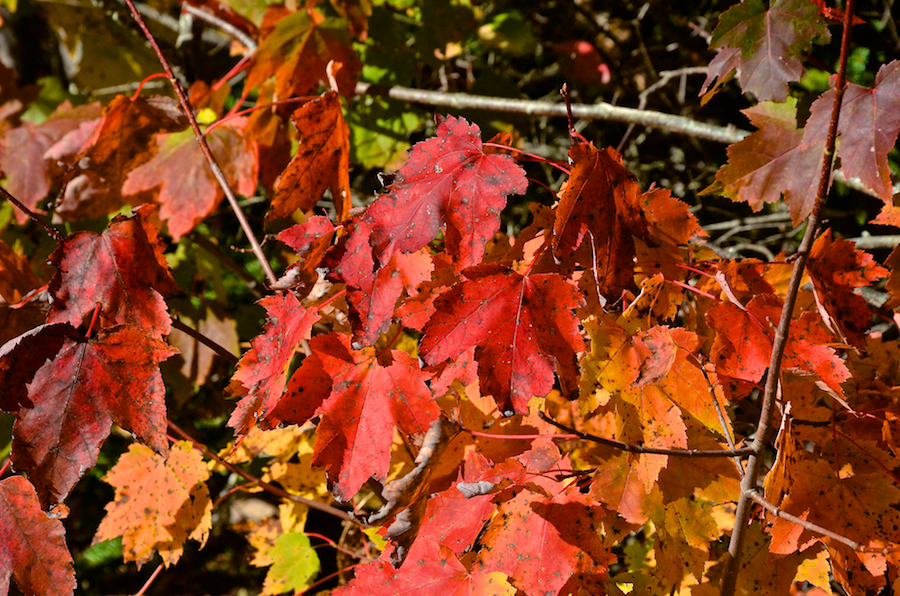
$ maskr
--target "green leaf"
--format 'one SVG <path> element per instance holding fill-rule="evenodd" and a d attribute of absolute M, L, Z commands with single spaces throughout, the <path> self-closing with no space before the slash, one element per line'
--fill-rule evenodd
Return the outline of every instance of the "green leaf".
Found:
<path fill-rule="evenodd" d="M 275 561 L 266 575 L 263 594 L 280 594 L 286 592 L 302 592 L 310 587 L 310 582 L 320 572 L 320 563 L 316 552 L 311 546 L 309 539 L 306 535 L 301 533 L 291 532 L 278 537 L 273 548 L 269 552 L 269 556 Z"/>

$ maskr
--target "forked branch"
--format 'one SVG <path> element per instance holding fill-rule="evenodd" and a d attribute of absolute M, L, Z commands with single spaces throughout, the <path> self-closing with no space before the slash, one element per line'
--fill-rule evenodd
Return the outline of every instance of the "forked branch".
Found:
<path fill-rule="evenodd" d="M 734 596 L 750 512 L 750 505 L 756 490 L 757 480 L 762 470 L 762 457 L 768 444 L 772 429 L 771 425 L 780 383 L 782 359 L 787 342 L 792 315 L 811 248 L 816 236 L 821 213 L 830 184 L 833 165 L 840 110 L 846 84 L 846 68 L 849 51 L 850 37 L 854 0 L 848 0 L 845 6 L 839 68 L 835 85 L 835 93 L 825 151 L 815 203 L 807 221 L 807 227 L 794 263 L 780 319 L 776 330 L 755 439 L 751 445 L 752 453 L 748 458 L 746 471 L 741 484 L 742 491 L 735 514 L 734 528 L 729 545 L 728 556 L 721 586 L 721 596 Z"/>

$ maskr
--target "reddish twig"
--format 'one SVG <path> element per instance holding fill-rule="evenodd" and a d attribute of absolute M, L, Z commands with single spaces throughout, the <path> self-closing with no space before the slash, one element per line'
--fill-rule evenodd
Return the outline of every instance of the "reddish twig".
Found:
<path fill-rule="evenodd" d="M 85 339 L 90 338 L 98 318 L 101 307 L 101 303 L 97 302 L 88 328 L 84 335 Z"/>
<path fill-rule="evenodd" d="M 202 152 L 225 195 L 235 215 L 266 275 L 270 283 L 275 283 L 277 278 L 239 205 L 235 195 L 211 151 L 199 127 L 187 97 L 159 46 L 134 4 L 133 0 L 125 0 L 135 20 L 154 50 L 170 81 L 178 98 L 180 105 L 188 120 Z"/>
<path fill-rule="evenodd" d="M 194 439 L 179 427 L 171 421 L 167 421 L 169 428 L 177 434 L 192 443 L 193 446 L 207 457 L 248 481 L 258 484 L 263 490 L 279 497 L 297 502 L 355 524 L 362 526 L 363 524 L 349 513 L 323 503 L 292 494 L 281 488 L 268 483 L 242 470 L 219 456 Z"/>
<path fill-rule="evenodd" d="M 62 233 L 42 220 L 23 204 L 10 194 L 7 190 L 0 186 L 0 192 L 6 199 L 29 217 L 33 221 L 42 227 L 52 238 L 58 242 L 62 240 L 64 237 Z"/>
<path fill-rule="evenodd" d="M 209 348 L 232 365 L 236 365 L 239 361 L 239 357 L 233 354 L 225 348 L 211 339 L 207 337 L 198 331 L 186 325 L 176 316 L 172 320 L 173 327 L 195 339 Z"/>
<path fill-rule="evenodd" d="M 227 115 L 208 126 L 203 134 L 208 135 L 218 126 L 230 120 L 252 112 L 280 105 L 284 105 L 294 103 L 306 103 L 318 98 L 320 96 L 305 96 L 301 97 L 296 97 L 284 100 L 277 101 L 255 106 L 235 112 L 229 112 Z"/>
<path fill-rule="evenodd" d="M 165 564 L 160 563 L 144 584 L 139 591 L 134 594 L 134 596 L 141 596 L 145 593 L 161 572 Z"/>
<path fill-rule="evenodd" d="M 333 578 L 361 564 L 362 563 L 356 563 L 334 572 L 318 580 L 312 584 L 303 592 L 298 595 L 301 596 L 310 593 L 311 590 Z"/>
<path fill-rule="evenodd" d="M 720 596 L 734 596 L 743 553 L 743 544 L 750 515 L 750 504 L 762 466 L 762 455 L 768 443 L 771 432 L 771 424 L 779 386 L 782 359 L 788 338 L 791 319 L 809 253 L 816 235 L 822 209 L 830 185 L 840 110 L 846 84 L 846 67 L 849 54 L 851 23 L 854 0 L 848 0 L 845 9 L 838 74 L 835 85 L 835 93 L 824 158 L 816 199 L 807 221 L 807 227 L 794 262 L 781 316 L 775 335 L 756 436 L 751 446 L 752 452 L 748 459 L 746 472 L 742 480 L 742 490 L 735 514 L 735 522 L 729 545 Z"/>
<path fill-rule="evenodd" d="M 558 169 L 565 174 L 570 175 L 570 170 L 562 164 L 556 161 L 522 150 L 509 146 L 497 143 L 489 142 L 484 142 L 482 147 L 490 147 L 515 152 L 527 157 L 532 158 L 535 162 L 547 164 Z"/>
<path fill-rule="evenodd" d="M 303 531 L 305 532 L 302 533 L 311 538 L 316 538 L 324 541 L 336 550 L 341 552 L 349 556 L 359 559 L 363 559 L 360 555 L 341 546 L 334 540 L 324 535 L 316 533 Z M 371 560 L 366 556 L 367 561 Z M 324 544 L 319 546 L 325 546 Z"/>
<path fill-rule="evenodd" d="M 6 458 L 5 462 L 3 464 L 1 468 L 0 466 L 0 479 L 4 475 L 9 468 L 10 466 L 11 460 L 10 458 Z"/>
<path fill-rule="evenodd" d="M 493 439 L 508 440 L 530 440 L 542 438 L 561 439 L 578 439 L 583 438 L 579 435 L 575 434 L 498 434 L 464 429 L 464 431 L 474 436 Z"/>
<path fill-rule="evenodd" d="M 652 454 L 691 458 L 733 457 L 752 454 L 751 447 L 731 449 L 702 450 L 698 449 L 669 449 L 630 445 L 622 442 L 585 433 L 557 422 L 544 413 L 540 412 L 541 419 L 558 428 L 581 439 L 604 445 L 621 451 L 642 454 Z"/>

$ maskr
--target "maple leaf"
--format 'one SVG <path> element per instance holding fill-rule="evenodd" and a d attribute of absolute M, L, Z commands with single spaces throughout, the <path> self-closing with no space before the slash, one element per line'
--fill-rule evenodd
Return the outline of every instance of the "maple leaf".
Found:
<path fill-rule="evenodd" d="M 754 383 L 760 381 L 769 364 L 772 350 L 772 338 L 781 315 L 782 303 L 776 296 L 761 294 L 749 302 L 745 310 L 724 301 L 707 311 L 707 322 L 717 333 L 710 355 L 719 374 Z M 819 317 L 814 313 L 807 312 L 791 322 L 789 337 L 784 352 L 782 368 L 800 375 L 816 377 L 823 386 L 838 396 L 843 396 L 842 383 L 852 376 L 845 364 L 827 344 L 833 339 L 819 324 Z"/>
<path fill-rule="evenodd" d="M 837 152 L 844 174 L 849 178 L 859 177 L 863 184 L 874 191 L 880 198 L 889 203 L 893 193 L 887 155 L 895 147 L 900 130 L 900 60 L 895 60 L 880 67 L 873 88 L 864 87 L 848 82 L 842 102 L 838 130 L 840 137 Z M 813 105 L 812 110 L 824 114 L 814 122 L 812 114 L 806 128 L 812 130 L 816 126 L 826 126 L 826 114 L 830 114 L 834 93 L 833 89 L 820 96 Z"/>
<path fill-rule="evenodd" d="M 315 399 L 286 394 L 279 407 L 279 416 L 292 409 L 299 414 L 297 419 L 280 418 L 286 422 L 302 424 L 306 415 L 320 415 L 322 419 L 318 426 L 312 463 L 326 467 L 335 497 L 344 501 L 352 496 L 370 476 L 383 481 L 388 470 L 394 425 L 408 437 L 423 435 L 438 415 L 439 409 L 425 383 L 428 375 L 421 371 L 413 358 L 404 352 L 392 349 L 389 362 L 383 362 L 374 349 L 351 350 L 346 335 L 331 333 L 314 337 L 310 342 L 313 356 L 307 358 L 295 374 L 309 375 L 311 370 L 324 372 L 331 379 L 330 390 L 327 395 L 322 389 L 314 389 Z"/>
<path fill-rule="evenodd" d="M 0 302 L 5 302 L 9 304 L 14 304 L 19 302 L 32 290 L 42 285 L 42 281 L 35 275 L 26 256 L 18 253 L 10 247 L 7 243 L 0 240 Z"/>
<path fill-rule="evenodd" d="M 745 0 L 722 13 L 710 41 L 710 48 L 725 52 L 727 68 L 713 68 L 713 63 L 699 94 L 705 94 L 715 79 L 724 77 L 732 68 L 736 69 L 744 93 L 753 93 L 761 100 L 784 101 L 788 95 L 788 83 L 799 80 L 802 74 L 801 54 L 813 43 L 824 44 L 830 40 L 830 34 L 814 3 L 807 0 L 775 0 L 768 9 L 762 0 Z M 736 55 L 738 48 L 741 54 L 739 60 Z"/>
<path fill-rule="evenodd" d="M 10 578 L 14 578 L 20 591 L 25 594 L 50 594 L 73 595 L 76 585 L 73 561 L 65 542 L 65 529 L 61 520 L 50 517 L 42 510 L 34 488 L 28 480 L 21 476 L 11 476 L 0 481 L 0 535 L 4 536 L 0 544 L 0 594 L 5 595 L 9 594 Z"/>
<path fill-rule="evenodd" d="M 47 151 L 47 157 L 58 159 L 71 154 L 69 150 L 76 150 L 77 154 L 69 158 L 71 166 L 66 172 L 64 179 L 66 190 L 55 211 L 65 218 L 71 220 L 99 217 L 117 210 L 129 202 L 122 194 L 121 187 L 128 172 L 152 159 L 153 139 L 157 133 L 183 130 L 188 124 L 176 102 L 168 97 L 132 98 L 117 95 L 106 107 L 100 120 L 89 127 L 85 124 L 62 139 Z M 90 132 L 88 138 L 76 133 Z M 68 136 L 78 141 L 76 146 Z"/>
<path fill-rule="evenodd" d="M 860 346 L 864 340 L 864 335 L 870 326 L 872 314 L 864 298 L 853 292 L 854 289 L 869 286 L 888 274 L 887 270 L 877 265 L 870 254 L 855 249 L 852 242 L 840 239 L 833 240 L 830 227 L 817 238 L 813 246 L 807 266 L 807 271 L 813 283 L 814 294 L 816 301 L 824 311 L 823 319 L 835 335 Z"/>
<path fill-rule="evenodd" d="M 555 368 L 559 375 L 564 394 L 571 395 L 576 388 L 579 374 L 577 354 L 585 350 L 578 326 L 578 319 L 571 311 L 584 303 L 576 288 L 556 274 L 534 274 L 526 276 L 496 265 L 482 265 L 465 270 L 467 279 L 440 297 L 436 304 L 437 311 L 426 326 L 420 348 L 421 356 L 427 364 L 432 365 L 457 357 L 470 347 L 475 345 L 482 393 L 492 395 L 501 409 L 527 414 L 527 405 L 532 396 L 544 396 L 553 388 Z"/>
<path fill-rule="evenodd" d="M 377 261 L 384 266 L 396 252 L 413 252 L 425 246 L 436 237 L 442 226 L 446 223 L 445 238 L 446 252 L 453 257 L 457 271 L 480 262 L 486 245 L 499 228 L 500 215 L 509 194 L 524 194 L 527 184 L 524 171 L 509 156 L 496 154 L 489 155 L 484 152 L 478 127 L 461 118 L 448 117 L 437 120 L 437 136 L 419 143 L 411 149 L 408 160 L 397 173 L 388 193 L 370 205 L 362 218 L 371 229 L 371 242 Z"/>
<path fill-rule="evenodd" d="M 365 221 L 356 221 L 349 226 L 350 231 L 329 257 L 331 261 L 337 261 L 337 265 L 331 268 L 328 276 L 331 281 L 347 283 L 347 300 L 349 308 L 349 316 L 354 332 L 354 347 L 373 345 L 391 321 L 398 300 L 404 291 L 409 291 L 430 279 L 433 265 L 430 256 L 422 249 L 408 254 L 396 253 L 381 267 L 376 268 L 369 243 L 370 234 Z"/>
<path fill-rule="evenodd" d="M 47 196 L 51 187 L 51 170 L 56 160 L 47 155 L 48 150 L 73 130 L 78 130 L 82 123 L 99 118 L 101 113 L 101 108 L 98 102 L 74 108 L 69 100 L 65 100 L 39 125 L 26 121 L 19 127 L 5 133 L 0 140 L 0 169 L 6 179 L 5 188 L 28 208 L 34 210 L 40 200 Z M 16 218 L 20 225 L 27 221 L 27 215 L 17 209 Z"/>
<path fill-rule="evenodd" d="M 281 7 L 270 7 L 266 14 L 261 28 L 262 40 L 249 68 L 246 85 L 250 89 L 259 87 L 270 77 L 276 77 L 276 100 L 309 93 L 322 81 L 327 81 L 326 68 L 329 60 L 342 64 L 335 76 L 340 92 L 346 96 L 352 96 L 361 67 L 358 57 L 350 46 L 346 22 L 335 17 L 324 18 L 318 11 L 302 9 L 292 13 Z"/>
<path fill-rule="evenodd" d="M 301 341 L 309 338 L 312 326 L 319 318 L 317 310 L 306 310 L 292 293 L 265 297 L 258 302 L 267 310 L 268 321 L 262 334 L 251 341 L 251 350 L 244 354 L 239 362 L 230 387 L 232 394 L 246 394 L 238 404 L 228 421 L 228 426 L 234 429 L 237 437 L 244 437 L 257 419 L 265 418 L 278 402 L 284 390 L 289 368 L 295 353 L 299 349 Z"/>
<path fill-rule="evenodd" d="M 603 511 L 589 495 L 582 494 L 577 486 L 562 487 L 562 483 L 554 483 L 549 496 L 540 491 L 520 489 L 498 506 L 498 515 L 492 518 L 478 542 L 481 546 L 472 570 L 483 572 L 502 572 L 509 576 L 514 586 L 527 594 L 557 594 L 564 586 L 575 594 L 581 586 L 590 593 L 598 593 L 607 578 L 607 566 L 613 560 L 597 534 L 606 516 Z"/>
<path fill-rule="evenodd" d="M 106 514 L 95 534 L 93 544 L 121 536 L 124 562 L 135 561 L 139 568 L 151 559 L 155 550 L 159 553 L 166 567 L 177 562 L 182 556 L 184 543 L 189 537 L 204 546 L 210 529 L 212 505 L 205 482 L 209 477 L 209 471 L 200 453 L 187 441 L 181 441 L 172 445 L 167 459 L 141 444 L 132 444 L 114 467 L 102 479 L 115 488 L 115 499 L 106 505 Z"/>
<path fill-rule="evenodd" d="M 400 594 L 413 594 L 426 593 L 447 596 L 515 596 L 516 588 L 509 584 L 507 574 L 495 571 L 481 572 L 468 570 L 450 549 L 430 540 L 417 543 L 416 556 L 409 558 L 399 570 L 395 570 L 386 559 L 391 553 L 387 550 L 378 561 L 357 567 L 354 578 L 349 584 L 334 591 L 334 596 L 352 596 L 358 594 L 377 596 L 394 596 Z"/>
<path fill-rule="evenodd" d="M 790 98 L 783 104 L 764 102 L 742 111 L 759 130 L 727 148 L 729 162 L 717 171 L 715 183 L 700 194 L 721 194 L 735 200 L 746 201 L 754 211 L 759 211 L 765 203 L 776 203 L 783 195 L 791 210 L 792 220 L 796 226 L 811 212 L 818 189 L 817 180 L 821 173 L 824 157 L 824 138 L 827 128 L 812 127 L 812 116 L 805 130 L 813 132 L 808 136 L 796 126 L 796 99 Z"/>
<path fill-rule="evenodd" d="M 301 593 L 309 588 L 312 580 L 320 571 L 320 562 L 316 552 L 312 547 L 308 536 L 300 532 L 287 532 L 277 538 L 273 547 L 267 554 L 273 561 L 264 581 L 263 594 L 281 594 L 288 592 Z"/>
<path fill-rule="evenodd" d="M 641 192 L 634 175 L 622 166 L 622 157 L 614 149 L 598 150 L 592 144 L 575 143 L 569 151 L 572 173 L 560 195 L 552 241 L 553 253 L 557 259 L 571 258 L 576 249 L 584 245 L 583 256 L 575 256 L 575 261 L 587 270 L 595 285 L 591 295 L 616 296 L 625 288 L 633 284 L 635 247 L 632 236 L 639 236 L 651 245 L 656 243 L 649 234 L 647 221 L 640 206 Z"/>
<path fill-rule="evenodd" d="M 214 210 L 224 197 L 224 192 L 217 181 L 191 130 L 187 129 L 179 132 L 158 134 L 155 140 L 158 150 L 151 160 L 129 171 L 120 192 L 127 196 L 159 187 L 157 201 L 161 204 L 160 218 L 168 222 L 168 230 L 175 241 L 191 230 L 204 218 Z M 242 131 L 247 118 L 234 118 L 217 127 L 204 137 L 230 185 L 239 195 L 252 196 L 256 190 L 259 161 L 256 143 Z"/>
<path fill-rule="evenodd" d="M 167 453 L 165 399 L 165 392 L 158 364 L 177 352 L 162 341 L 130 326 L 119 326 L 101 330 L 92 339 L 76 341 L 66 338 L 56 356 L 38 369 L 28 387 L 28 397 L 32 406 L 19 409 L 11 457 L 17 470 L 26 471 L 34 484 L 43 503 L 48 505 L 62 502 L 80 478 L 96 464 L 100 446 L 108 436 L 113 422 L 129 430 L 140 440 L 160 453 Z"/>
<path fill-rule="evenodd" d="M 350 208 L 349 157 L 349 129 L 344 119 L 339 94 L 330 90 L 321 97 L 306 103 L 292 114 L 291 120 L 301 136 L 297 152 L 276 182 L 269 218 L 288 217 L 298 209 L 306 212 L 313 209 L 326 188 L 330 188 L 339 221 L 346 219 Z"/>
<path fill-rule="evenodd" d="M 89 231 L 78 232 L 62 240 L 58 249 L 51 255 L 50 260 L 59 270 L 50 283 L 52 307 L 47 319 L 47 323 L 64 322 L 78 327 L 87 314 L 93 312 L 97 304 L 101 305 L 101 321 L 104 326 L 131 325 L 159 337 L 167 335 L 172 327 L 163 296 L 179 292 L 178 286 L 170 274 L 156 230 L 148 220 L 156 207 L 142 206 L 135 209 L 132 217 L 117 216 L 109 223 L 109 229 L 100 235 Z"/>

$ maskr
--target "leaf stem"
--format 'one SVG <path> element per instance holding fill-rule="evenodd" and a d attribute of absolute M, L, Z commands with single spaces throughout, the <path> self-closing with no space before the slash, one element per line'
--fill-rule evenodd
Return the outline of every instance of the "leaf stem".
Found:
<path fill-rule="evenodd" d="M 266 275 L 270 283 L 274 283 L 278 280 L 271 267 L 246 218 L 241 210 L 235 195 L 211 151 L 193 113 L 192 108 L 182 87 L 176 78 L 168 61 L 162 52 L 155 38 L 147 26 L 132 0 L 125 0 L 135 20 L 155 52 L 169 79 L 177 96 L 182 109 L 189 121 L 191 128 L 203 154 L 207 161 L 216 179 L 223 191 L 235 215 Z"/>
<path fill-rule="evenodd" d="M 816 235 L 821 213 L 830 184 L 841 104 L 846 86 L 846 67 L 849 54 L 852 15 L 855 0 L 846 0 L 839 66 L 835 87 L 835 93 L 825 151 L 825 157 L 820 176 L 815 203 L 807 221 L 807 227 L 794 262 L 782 312 L 773 342 L 773 346 L 756 435 L 751 446 L 752 453 L 748 458 L 746 472 L 742 480 L 740 496 L 735 514 L 735 522 L 729 545 L 720 593 L 721 596 L 733 596 L 736 588 L 750 512 L 750 506 L 762 468 L 762 456 L 769 442 L 772 420 L 780 384 L 781 363 L 788 338 L 792 315 L 811 247 Z"/>
<path fill-rule="evenodd" d="M 42 227 L 52 238 L 58 242 L 62 240 L 65 237 L 55 228 L 46 223 L 9 193 L 9 192 L 0 185 L 0 192 L 6 199 L 29 217 L 33 221 Z"/>
<path fill-rule="evenodd" d="M 752 454 L 752 447 L 730 449 L 702 450 L 696 449 L 668 449 L 630 445 L 622 442 L 585 433 L 557 422 L 541 411 L 540 416 L 542 420 L 581 439 L 598 443 L 622 451 L 643 454 L 653 454 L 692 458 L 732 457 Z"/>
<path fill-rule="evenodd" d="M 362 526 L 361 522 L 347 512 L 323 503 L 292 494 L 281 488 L 268 483 L 242 470 L 211 451 L 207 447 L 190 436 L 173 422 L 170 419 L 167 423 L 170 429 L 180 436 L 192 443 L 192 445 L 206 456 L 232 472 L 242 477 L 247 481 L 255 483 L 266 491 L 274 495 L 303 504 L 310 508 L 324 512 L 357 525 Z"/>

